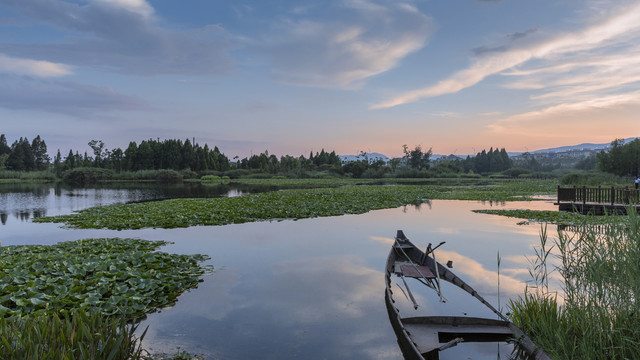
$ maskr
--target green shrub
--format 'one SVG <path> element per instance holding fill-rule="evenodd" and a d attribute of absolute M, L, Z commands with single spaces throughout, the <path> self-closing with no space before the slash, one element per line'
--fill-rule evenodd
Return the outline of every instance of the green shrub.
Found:
<path fill-rule="evenodd" d="M 216 175 L 205 175 L 200 178 L 201 181 L 206 182 L 218 181 L 221 180 L 221 177 Z"/>
<path fill-rule="evenodd" d="M 99 168 L 88 168 L 80 167 L 82 168 L 77 168 L 66 171 L 63 175 L 64 181 L 70 184 L 83 186 L 85 185 L 94 184 L 100 181 L 110 180 L 114 174 L 112 170 L 105 169 Z"/>
<path fill-rule="evenodd" d="M 585 186 L 613 186 L 625 183 L 625 180 L 615 175 L 598 171 L 580 171 L 578 172 L 572 172 L 561 177 L 560 182 L 562 185 Z"/>
<path fill-rule="evenodd" d="M 198 174 L 190 169 L 188 168 L 180 171 L 180 173 L 184 179 L 196 179 L 198 178 Z"/>
<path fill-rule="evenodd" d="M 233 169 L 235 170 L 231 170 L 224 172 L 225 176 L 227 176 L 232 179 L 235 179 L 247 176 L 248 175 L 252 172 L 246 169 Z"/>
<path fill-rule="evenodd" d="M 523 168 L 518 167 L 514 167 L 503 171 L 502 173 L 506 176 L 514 178 L 518 177 L 522 174 L 527 174 L 531 173 L 531 170 Z"/>
<path fill-rule="evenodd" d="M 182 174 L 174 170 L 159 170 L 157 175 L 156 178 L 157 181 L 163 183 L 175 183 L 182 182 L 183 178 Z"/>

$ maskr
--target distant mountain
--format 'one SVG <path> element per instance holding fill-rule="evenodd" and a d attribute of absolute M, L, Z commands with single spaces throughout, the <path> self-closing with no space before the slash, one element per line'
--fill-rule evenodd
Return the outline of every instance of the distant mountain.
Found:
<path fill-rule="evenodd" d="M 371 163 L 382 159 L 385 163 L 391 160 L 385 155 L 378 153 L 373 153 L 362 153 L 358 155 L 338 155 L 343 163 L 346 162 L 358 161 L 367 160 Z"/>
<path fill-rule="evenodd" d="M 531 151 L 531 153 L 536 153 L 559 152 L 565 152 L 575 150 L 603 150 L 609 148 L 611 144 L 610 142 L 606 143 L 598 144 L 588 143 L 584 143 L 577 145 L 556 147 L 556 148 L 543 149 L 534 151 Z M 623 140 L 623 144 L 624 144 L 639 138 L 636 137 L 632 138 L 628 138 Z"/>
<path fill-rule="evenodd" d="M 559 153 L 578 150 L 604 150 L 610 147 L 611 142 L 598 144 L 590 143 L 584 143 L 576 145 L 565 146 L 529 151 L 534 154 L 539 153 Z M 342 162 L 358 161 L 365 160 L 365 156 L 370 162 L 374 162 L 380 159 L 388 163 L 390 160 L 387 156 L 382 154 L 373 152 L 374 153 L 365 153 L 357 155 L 339 155 Z M 441 159 L 451 160 L 454 158 L 450 155 L 431 154 L 433 155 L 429 158 L 433 161 L 437 161 Z M 623 145 L 636 139 L 640 139 L 640 137 L 631 137 L 623 140 Z M 508 156 L 514 156 L 521 155 L 523 152 L 508 152 Z M 458 158 L 462 159 L 466 158 L 467 155 L 453 155 Z M 470 154 L 473 158 L 476 154 Z"/>

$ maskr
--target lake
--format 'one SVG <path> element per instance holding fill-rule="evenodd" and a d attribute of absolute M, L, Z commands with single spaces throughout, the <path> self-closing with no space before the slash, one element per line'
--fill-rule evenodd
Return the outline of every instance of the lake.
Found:
<path fill-rule="evenodd" d="M 112 185 L 108 187 L 83 189 L 42 185 L 0 185 L 0 245 L 45 244 L 86 238 L 117 237 L 172 241 L 162 251 L 185 254 L 207 254 L 216 271 L 204 278 L 199 287 L 181 295 L 175 306 L 149 315 L 140 328 L 150 327 L 143 343 L 145 348 L 158 352 L 174 352 L 178 349 L 202 355 L 207 359 L 401 359 L 402 355 L 388 317 L 384 301 L 384 266 L 397 229 L 401 229 L 418 246 L 447 241 L 437 252 L 439 262 L 453 261 L 453 270 L 491 303 L 504 309 L 508 299 L 522 294 L 529 278 L 527 257 L 534 257 L 533 247 L 539 244 L 540 224 L 518 225 L 520 219 L 473 213 L 474 209 L 522 209 L 553 210 L 552 201 L 490 202 L 434 200 L 421 205 L 374 211 L 365 214 L 286 221 L 263 222 L 210 227 L 204 226 L 175 229 L 149 229 L 117 231 L 64 229 L 57 224 L 30 222 L 34 216 L 65 214 L 91 206 L 174 197 L 235 196 L 255 190 L 225 186 L 204 188 L 196 184 L 184 187 L 147 185 L 143 186 Z M 458 298 L 455 289 L 445 288 L 446 305 L 439 303 L 434 292 L 422 292 L 415 284 L 410 289 L 428 304 L 415 314 L 490 315 L 469 296 Z M 462 345 L 441 354 L 442 359 L 489 359 L 508 358 L 510 346 L 490 344 Z M 498 302 L 498 252 L 500 257 L 500 298 Z M 549 234 L 555 234 L 555 227 L 549 226 Z"/>

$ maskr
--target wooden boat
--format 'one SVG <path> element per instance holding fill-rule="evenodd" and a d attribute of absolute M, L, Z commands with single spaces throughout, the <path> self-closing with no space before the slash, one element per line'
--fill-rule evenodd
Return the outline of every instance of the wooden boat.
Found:
<path fill-rule="evenodd" d="M 530 338 L 483 298 L 471 287 L 446 267 L 436 261 L 434 250 L 443 244 L 444 242 L 432 248 L 430 243 L 425 251 L 418 249 L 399 229 L 387 260 L 385 275 L 386 284 L 385 299 L 391 323 L 398 337 L 398 341 L 406 358 L 439 360 L 439 353 L 460 343 L 473 342 L 493 342 L 510 341 L 515 342 L 518 356 L 525 359 L 550 360 L 547 354 L 533 343 Z M 404 296 L 413 303 L 414 309 L 419 308 L 415 298 L 404 278 L 413 278 L 422 284 L 431 288 L 437 293 L 441 302 L 445 301 L 442 293 L 441 282 L 446 281 L 462 289 L 482 303 L 498 317 L 498 319 L 479 317 L 455 316 L 425 316 L 403 317 L 395 303 L 391 277 L 393 273 L 401 279 L 406 291 L 398 284 Z"/>

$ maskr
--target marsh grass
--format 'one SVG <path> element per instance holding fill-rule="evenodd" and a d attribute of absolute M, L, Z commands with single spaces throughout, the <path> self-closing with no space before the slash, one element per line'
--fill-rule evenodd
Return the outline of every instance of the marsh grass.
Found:
<path fill-rule="evenodd" d="M 40 171 L 22 171 L 0 170 L 0 183 L 30 182 L 53 182 L 56 180 L 56 176 L 54 172 L 50 170 Z"/>
<path fill-rule="evenodd" d="M 0 353 L 5 360 L 19 359 L 24 360 L 79 359 L 116 360 L 141 359 L 143 352 L 140 343 L 146 332 L 146 329 L 139 338 L 135 335 L 138 325 L 128 323 L 125 317 L 108 317 L 96 311 L 91 311 L 80 309 L 65 312 L 41 312 L 21 317 L 4 318 L 0 316 L 0 332 L 3 336 L 0 340 Z"/>
<path fill-rule="evenodd" d="M 629 211 L 627 216 L 608 216 L 608 225 L 594 229 L 584 225 L 583 230 L 572 234 L 560 231 L 555 242 L 559 264 L 557 268 L 563 279 L 563 296 L 550 292 L 546 280 L 549 273 L 547 266 L 546 232 L 541 233 L 542 249 L 537 252 L 532 273 L 535 286 L 527 289 L 523 297 L 509 302 L 512 320 L 533 338 L 535 343 L 545 349 L 553 359 L 626 359 L 637 358 L 640 348 L 640 278 L 640 218 L 635 211 Z"/>

